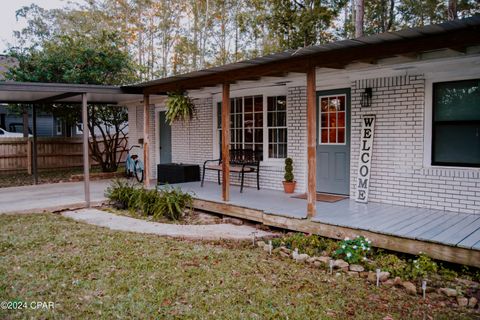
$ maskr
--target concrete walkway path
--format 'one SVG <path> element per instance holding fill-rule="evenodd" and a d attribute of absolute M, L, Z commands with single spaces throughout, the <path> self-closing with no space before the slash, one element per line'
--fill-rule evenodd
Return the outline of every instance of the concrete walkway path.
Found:
<path fill-rule="evenodd" d="M 251 226 L 243 225 L 240 226 L 229 224 L 195 225 L 186 225 L 166 224 L 142 220 L 124 216 L 117 215 L 96 209 L 83 209 L 79 210 L 62 212 L 62 215 L 82 222 L 115 230 L 150 234 L 196 240 L 219 240 L 223 239 L 236 240 L 252 240 L 252 232 L 256 232 L 256 237 L 260 238 L 274 236 L 273 233 L 268 232 L 257 229 Z"/>
<path fill-rule="evenodd" d="M 84 182 L 66 182 L 64 183 L 42 184 L 38 185 L 14 187 L 8 188 L 0 188 L 0 214 L 5 213 L 39 213 L 81 208 L 85 207 L 84 194 Z M 93 205 L 101 203 L 105 201 L 104 191 L 110 183 L 110 180 L 99 180 L 97 181 L 91 181 L 90 190 L 91 188 L 91 201 Z"/>

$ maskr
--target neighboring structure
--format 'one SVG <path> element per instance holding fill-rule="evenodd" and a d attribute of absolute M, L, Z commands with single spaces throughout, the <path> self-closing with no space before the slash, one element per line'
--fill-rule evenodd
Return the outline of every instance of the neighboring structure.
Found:
<path fill-rule="evenodd" d="M 39 137 L 80 137 L 82 134 L 82 124 L 69 125 L 60 118 L 46 112 L 39 112 L 37 115 L 37 133 Z M 0 104 L 0 127 L 11 132 L 23 132 L 23 115 L 10 110 L 6 104 Z M 0 55 L 0 81 L 5 81 L 5 74 L 8 70 L 10 68 L 17 65 L 17 59 L 4 55 Z M 28 114 L 29 122 L 29 132 L 32 132 L 32 112 L 31 107 Z M 124 131 L 128 133 L 128 126 Z"/>
<path fill-rule="evenodd" d="M 353 199 L 359 197 L 358 186 L 370 189 L 368 201 L 469 213 L 480 213 L 480 16 L 438 25 L 382 34 L 291 51 L 211 69 L 149 82 L 130 87 L 144 90 L 146 105 L 129 106 L 130 144 L 146 143 L 151 179 L 156 177 L 156 164 L 169 161 L 202 164 L 206 160 L 220 157 L 222 127 L 230 126 L 230 142 L 223 147 L 253 148 L 263 153 L 260 182 L 263 189 L 282 189 L 284 158 L 291 157 L 294 161 L 294 172 L 297 183 L 297 192 L 307 192 L 309 196 L 309 215 L 315 214 L 315 191 L 348 195 Z M 196 103 L 196 117 L 188 123 L 175 122 L 171 128 L 164 124 L 165 98 L 147 101 L 148 95 L 186 89 Z M 369 185 L 357 178 L 359 158 L 362 145 L 360 130 L 364 115 L 375 115 L 375 128 L 371 153 Z M 230 113 L 230 124 L 221 119 L 222 112 Z M 222 102 L 230 101 L 230 110 L 222 108 Z M 224 185 L 224 198 L 228 201 L 228 185 Z M 230 183 L 237 183 L 237 175 L 232 174 Z M 255 182 L 252 176 L 246 183 L 254 186 Z M 148 110 L 150 118 L 144 119 L 144 110 Z M 215 181 L 216 174 L 206 178 Z M 362 159 L 368 162 L 369 154 Z"/>
<path fill-rule="evenodd" d="M 63 121 L 53 116 L 53 115 L 41 112 L 42 113 L 37 114 L 37 130 L 38 136 L 51 137 L 59 136 L 60 137 L 65 137 L 67 132 Z M 23 119 L 22 115 L 15 112 L 10 111 L 6 105 L 0 105 L 0 127 L 8 131 L 13 132 L 23 132 Z M 30 110 L 29 115 L 29 132 L 32 133 L 32 113 Z M 81 133 L 76 133 L 72 127 L 72 132 L 76 135 L 81 135 Z"/>

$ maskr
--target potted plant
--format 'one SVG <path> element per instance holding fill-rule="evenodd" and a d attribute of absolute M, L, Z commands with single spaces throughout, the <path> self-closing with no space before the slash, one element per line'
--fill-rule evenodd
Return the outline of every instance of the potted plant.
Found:
<path fill-rule="evenodd" d="M 285 171 L 283 184 L 285 193 L 293 193 L 295 189 L 296 183 L 296 181 L 294 181 L 293 168 L 293 160 L 290 158 L 286 158 L 285 161 Z"/>
<path fill-rule="evenodd" d="M 168 121 L 170 125 L 174 122 L 178 120 L 188 121 L 192 118 L 195 112 L 194 104 L 191 98 L 181 93 L 169 93 L 166 103 L 167 110 L 166 115 L 166 121 Z"/>

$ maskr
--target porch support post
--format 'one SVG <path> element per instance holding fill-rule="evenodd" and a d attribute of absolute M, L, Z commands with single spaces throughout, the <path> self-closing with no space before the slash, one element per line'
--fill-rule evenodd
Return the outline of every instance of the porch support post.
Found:
<path fill-rule="evenodd" d="M 307 86 L 306 90 L 307 98 L 307 157 L 308 161 L 307 168 L 308 172 L 307 183 L 307 217 L 310 218 L 314 217 L 316 213 L 316 145 L 317 143 L 316 134 L 316 80 L 315 67 L 313 66 L 308 68 L 307 73 Z"/>
<path fill-rule="evenodd" d="M 222 129 L 222 148 L 221 152 L 222 164 L 222 197 L 223 201 L 229 201 L 229 192 L 230 170 L 230 156 L 229 152 L 230 146 L 230 87 L 229 83 L 223 83 L 222 109 L 222 117 L 221 121 Z"/>
<path fill-rule="evenodd" d="M 147 189 L 150 185 L 150 171 L 149 146 L 150 142 L 149 135 L 150 120 L 149 99 L 149 95 L 145 93 L 144 98 L 144 110 L 143 115 L 144 113 L 143 134 L 143 148 L 144 156 L 143 154 L 144 162 L 144 185 Z"/>
<path fill-rule="evenodd" d="M 83 155 L 84 177 L 84 190 L 86 207 L 89 208 L 90 206 L 90 192 L 89 159 L 89 138 L 88 121 L 87 98 L 87 94 L 83 92 L 82 97 L 82 112 L 83 134 Z"/>

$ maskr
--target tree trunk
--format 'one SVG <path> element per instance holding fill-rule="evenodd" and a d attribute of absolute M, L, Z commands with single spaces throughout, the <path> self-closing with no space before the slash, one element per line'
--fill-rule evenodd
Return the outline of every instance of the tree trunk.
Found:
<path fill-rule="evenodd" d="M 355 25 L 355 36 L 356 38 L 361 37 L 363 36 L 364 16 L 364 0 L 357 0 L 356 2 L 356 6 Z"/>
<path fill-rule="evenodd" d="M 395 17 L 394 8 L 395 10 L 395 0 L 390 0 L 389 14 L 389 18 L 387 27 L 387 31 L 391 30 L 393 26 Z"/>
<path fill-rule="evenodd" d="M 457 6 L 457 0 L 449 0 L 448 3 L 448 20 L 456 20 L 458 19 Z"/>
<path fill-rule="evenodd" d="M 22 113 L 23 119 L 23 137 L 26 138 L 28 137 L 29 133 L 29 118 L 28 109 L 25 107 L 23 110 L 23 115 Z"/>

